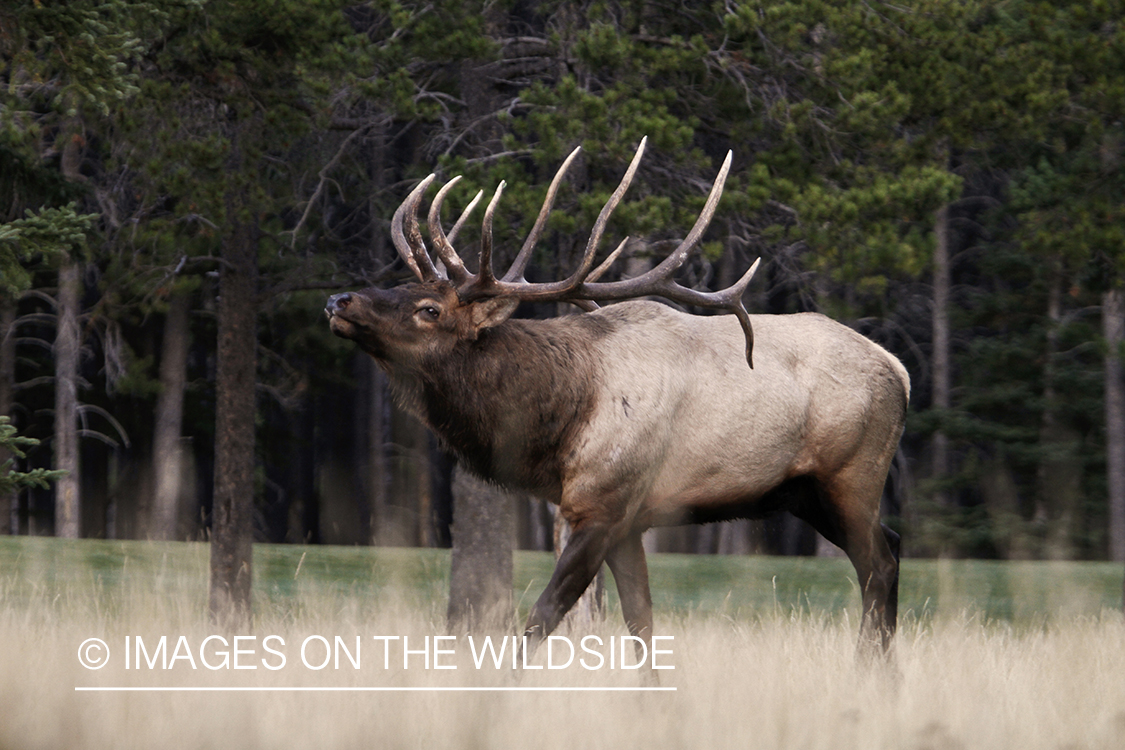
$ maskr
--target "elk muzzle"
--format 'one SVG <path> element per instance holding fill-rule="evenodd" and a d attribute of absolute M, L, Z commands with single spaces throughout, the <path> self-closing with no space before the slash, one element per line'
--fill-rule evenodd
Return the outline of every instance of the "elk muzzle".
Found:
<path fill-rule="evenodd" d="M 354 323 L 343 318 L 341 314 L 354 302 L 352 293 L 342 293 L 334 295 L 328 299 L 325 309 L 325 313 L 329 321 L 329 326 L 333 333 L 344 338 L 353 338 L 356 332 Z"/>
<path fill-rule="evenodd" d="M 352 293 L 342 293 L 331 296 L 327 301 L 325 311 L 328 318 L 330 319 L 338 313 L 346 309 L 352 302 Z"/>

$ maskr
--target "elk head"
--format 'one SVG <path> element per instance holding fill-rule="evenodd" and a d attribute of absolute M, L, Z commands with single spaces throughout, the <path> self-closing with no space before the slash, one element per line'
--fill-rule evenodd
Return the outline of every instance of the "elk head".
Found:
<path fill-rule="evenodd" d="M 439 356 L 453 349 L 459 342 L 475 340 L 483 329 L 497 325 L 507 319 L 518 305 L 519 299 L 508 297 L 497 297 L 466 303 L 459 298 L 456 287 L 444 280 L 434 280 L 385 290 L 372 288 L 358 292 L 339 294 L 330 298 L 326 307 L 331 329 L 336 335 L 353 340 L 365 351 L 376 359 L 408 366 L 415 365 L 429 357 Z"/>
<path fill-rule="evenodd" d="M 705 292 L 687 288 L 671 279 L 701 239 L 717 207 L 731 162 L 731 153 L 727 155 L 696 224 L 675 250 L 656 267 L 636 278 L 612 282 L 598 281 L 625 248 L 628 237 L 597 267 L 593 267 L 598 247 L 611 215 L 631 183 L 643 155 L 647 138 L 642 140 L 628 170 L 595 221 L 579 267 L 565 280 L 532 284 L 524 279 L 524 272 L 548 218 L 564 174 L 581 149 L 573 150 L 554 176 L 534 226 L 508 272 L 498 279 L 492 268 L 492 220 L 506 183 L 500 182 L 483 216 L 478 271 L 470 273 L 452 243 L 483 193 L 477 193 L 447 236 L 440 221 L 442 202 L 460 177 L 453 178 L 438 191 L 428 213 L 428 228 L 435 255 L 445 269 L 438 269 L 421 236 L 417 215 L 422 196 L 436 178 L 432 173 L 414 188 L 392 217 L 392 240 L 401 257 L 420 281 L 388 290 L 371 289 L 331 296 L 325 309 L 334 334 L 354 340 L 376 359 L 410 366 L 428 357 L 452 350 L 461 342 L 476 340 L 482 331 L 506 321 L 521 301 L 568 301 L 586 310 L 597 309 L 596 301 L 614 301 L 654 295 L 682 304 L 724 310 L 736 314 L 745 334 L 747 363 L 752 365 L 753 331 L 740 298 L 759 265 L 756 261 L 738 282 L 723 291 Z"/>

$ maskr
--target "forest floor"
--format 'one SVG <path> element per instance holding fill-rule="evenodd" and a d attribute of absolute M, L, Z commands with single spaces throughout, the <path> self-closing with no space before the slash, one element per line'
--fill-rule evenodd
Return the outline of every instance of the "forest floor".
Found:
<path fill-rule="evenodd" d="M 207 550 L 206 544 L 80 541 L 22 537 L 0 540 L 0 748 L 585 747 L 894 748 L 941 750 L 961 748 L 1117 748 L 1125 746 L 1125 626 L 1121 611 L 1122 569 L 1111 564 L 907 560 L 902 571 L 900 630 L 891 662 L 864 665 L 855 659 L 859 604 L 854 574 L 845 559 L 654 555 L 650 563 L 659 653 L 648 656 L 658 671 L 639 670 L 613 597 L 606 622 L 562 630 L 556 640 L 513 669 L 511 629 L 492 633 L 490 653 L 477 637 L 447 633 L 444 620 L 449 560 L 448 551 L 257 545 L 254 552 L 255 620 L 235 633 L 215 627 L 206 616 Z M 551 554 L 516 553 L 515 599 L 522 614 L 531 605 L 552 570 Z"/>

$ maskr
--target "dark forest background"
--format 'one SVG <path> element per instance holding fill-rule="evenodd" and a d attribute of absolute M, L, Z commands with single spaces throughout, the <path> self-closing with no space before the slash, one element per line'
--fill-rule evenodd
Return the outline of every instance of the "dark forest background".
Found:
<path fill-rule="evenodd" d="M 1125 560 L 1125 387 L 1121 367 L 1125 302 L 1125 3 L 931 0 L 901 5 L 882 2 L 644 2 L 205 0 L 7 0 L 0 7 L 0 408 L 22 435 L 39 440 L 13 468 L 67 470 L 48 486 L 0 492 L 0 533 L 109 538 L 207 539 L 217 493 L 252 492 L 257 541 L 440 546 L 450 544 L 452 464 L 422 426 L 398 409 L 373 363 L 329 332 L 322 311 L 328 294 L 409 277 L 389 240 L 389 218 L 410 188 L 427 173 L 466 176 L 449 200 L 458 211 L 477 190 L 508 181 L 497 219 L 499 266 L 519 249 L 557 166 L 573 147 L 582 146 L 528 274 L 533 281 L 568 275 L 598 212 L 645 134 L 649 152 L 603 243 L 637 236 L 620 268 L 636 272 L 691 226 L 726 150 L 735 158 L 718 215 L 681 281 L 699 288 L 727 287 L 759 256 L 763 264 L 745 299 L 750 312 L 821 311 L 852 326 L 898 355 L 914 380 L 910 421 L 888 485 L 885 511 L 905 536 L 907 555 Z M 650 542 L 659 551 L 812 553 L 818 540 L 796 520 L 781 519 L 659 531 Z M 550 509 L 532 497 L 515 497 L 515 539 L 521 548 L 551 548 Z M 241 401 L 218 397 L 221 368 L 250 374 Z M 563 311 L 526 305 L 520 316 L 550 316 Z"/>

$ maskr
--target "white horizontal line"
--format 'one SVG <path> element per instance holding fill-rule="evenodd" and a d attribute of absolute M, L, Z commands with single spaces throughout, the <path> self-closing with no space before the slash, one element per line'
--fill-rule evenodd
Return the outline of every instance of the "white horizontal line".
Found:
<path fill-rule="evenodd" d="M 75 686 L 75 692 L 675 692 L 677 687 L 494 687 L 478 686 L 456 687 L 382 687 L 372 686 L 350 687 L 312 687 L 292 686 L 270 687 L 134 687 L 128 686 L 82 687 Z"/>

